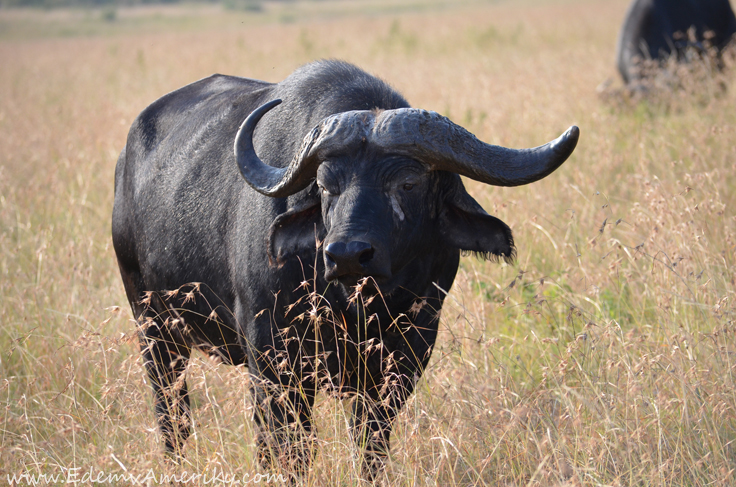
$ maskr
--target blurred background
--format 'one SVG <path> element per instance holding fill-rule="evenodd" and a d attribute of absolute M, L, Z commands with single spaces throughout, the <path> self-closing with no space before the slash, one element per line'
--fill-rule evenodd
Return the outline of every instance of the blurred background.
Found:
<path fill-rule="evenodd" d="M 560 169 L 535 185 L 499 189 L 466 180 L 470 194 L 513 229 L 519 257 L 514 265 L 488 263 L 466 256 L 443 310 L 438 342 L 430 366 L 394 430 L 388 476 L 393 485 L 734 485 L 736 427 L 734 373 L 736 121 L 733 63 L 726 57 L 723 71 L 712 71 L 696 63 L 685 66 L 677 84 L 646 97 L 627 92 L 615 68 L 616 41 L 629 0 L 336 0 L 286 1 L 228 0 L 196 3 L 53 0 L 0 0 L 0 475 L 65 473 L 72 467 L 109 473 L 163 474 L 181 471 L 164 460 L 138 350 L 135 324 L 124 294 L 110 238 L 114 167 L 132 121 L 148 104 L 166 93 L 216 72 L 278 82 L 300 65 L 321 58 L 342 58 L 389 82 L 416 107 L 439 111 L 489 143 L 530 148 L 554 139 L 573 123 L 582 129 L 579 147 Z M 258 473 L 247 370 L 223 366 L 198 354 L 188 371 L 196 423 L 185 452 L 189 472 Z M 316 409 L 320 449 L 305 485 L 355 485 L 359 471 L 346 430 L 347 415 L 338 401 L 324 396 Z"/>

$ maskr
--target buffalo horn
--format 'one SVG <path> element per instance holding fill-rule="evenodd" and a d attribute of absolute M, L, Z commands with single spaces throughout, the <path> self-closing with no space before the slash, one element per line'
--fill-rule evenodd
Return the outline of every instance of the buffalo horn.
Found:
<path fill-rule="evenodd" d="M 235 139 L 234 148 L 236 159 L 242 175 L 248 184 L 259 193 L 273 197 L 284 197 L 293 194 L 307 186 L 316 173 L 317 160 L 313 157 L 308 157 L 312 145 L 319 136 L 321 125 L 316 126 L 304 139 L 301 148 L 287 167 L 283 168 L 274 167 L 264 163 L 256 154 L 253 144 L 253 133 L 257 124 L 266 113 L 281 103 L 280 98 L 269 102 L 254 110 L 246 119 L 241 126 Z"/>
<path fill-rule="evenodd" d="M 434 170 L 442 170 L 457 173 L 487 184 L 499 186 L 515 186 L 527 184 L 543 178 L 551 173 L 569 157 L 576 146 L 579 136 L 579 127 L 572 126 L 558 138 L 544 145 L 529 149 L 511 149 L 484 143 L 468 131 L 435 112 L 408 108 L 380 112 L 373 129 L 373 142 L 388 152 L 405 155 L 426 163 Z"/>
<path fill-rule="evenodd" d="M 544 145 L 530 149 L 510 149 L 482 142 L 468 131 L 435 112 L 406 108 L 377 112 L 361 111 L 345 112 L 325 118 L 304 138 L 301 147 L 287 167 L 279 168 L 266 164 L 256 155 L 253 145 L 253 131 L 264 114 L 279 104 L 282 100 L 273 100 L 253 111 L 242 124 L 235 140 L 235 154 L 241 173 L 249 185 L 262 194 L 273 197 L 285 197 L 305 188 L 314 177 L 320 162 L 318 155 L 321 148 L 349 151 L 357 141 L 370 142 L 372 146 L 388 154 L 404 155 L 426 163 L 433 170 L 441 170 L 456 173 L 487 184 L 499 186 L 519 186 L 539 180 L 550 174 L 570 156 L 576 146 L 579 136 L 579 127 L 572 126 L 558 138 Z"/>

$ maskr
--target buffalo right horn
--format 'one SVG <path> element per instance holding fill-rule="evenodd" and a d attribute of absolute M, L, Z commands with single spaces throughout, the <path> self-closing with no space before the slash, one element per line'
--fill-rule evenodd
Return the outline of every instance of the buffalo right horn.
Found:
<path fill-rule="evenodd" d="M 372 131 L 372 142 L 383 148 L 387 153 L 402 154 L 427 163 L 432 169 L 453 172 L 487 184 L 499 186 L 515 186 L 527 184 L 543 178 L 559 167 L 573 152 L 579 138 L 578 126 L 572 126 L 558 138 L 544 145 L 530 149 L 511 149 L 482 142 L 469 132 L 438 113 L 419 109 L 405 108 L 385 111 L 379 114 Z"/>
<path fill-rule="evenodd" d="M 257 124 L 266 113 L 281 103 L 281 99 L 275 99 L 265 104 L 253 111 L 241 125 L 234 142 L 234 150 L 238 166 L 243 177 L 252 188 L 264 195 L 274 197 L 285 197 L 295 193 L 307 186 L 315 175 L 319 161 L 314 157 L 309 157 L 311 147 L 318 138 L 321 130 L 321 124 L 316 127 L 304 138 L 301 148 L 286 168 L 273 167 L 265 163 L 257 156 L 253 144 L 253 133 Z"/>
<path fill-rule="evenodd" d="M 320 163 L 320 151 L 327 148 L 332 152 L 353 153 L 356 147 L 369 138 L 375 115 L 368 111 L 352 111 L 334 114 L 323 119 L 305 136 L 299 149 L 286 168 L 273 167 L 265 163 L 257 156 L 253 144 L 253 133 L 257 124 L 268 111 L 280 104 L 281 100 L 276 99 L 269 102 L 254 110 L 242 124 L 235 139 L 234 150 L 237 162 L 243 177 L 252 188 L 264 195 L 274 197 L 285 197 L 304 189 L 316 175 L 317 169 Z"/>

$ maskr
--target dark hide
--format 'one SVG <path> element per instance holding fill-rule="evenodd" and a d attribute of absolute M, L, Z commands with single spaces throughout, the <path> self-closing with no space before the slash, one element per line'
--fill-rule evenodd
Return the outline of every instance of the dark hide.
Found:
<path fill-rule="evenodd" d="M 736 31 L 736 18 L 728 0 L 634 0 L 627 13 L 619 36 L 617 52 L 617 65 L 623 79 L 627 84 L 641 79 L 641 61 L 651 59 L 665 59 L 672 55 L 682 54 L 687 48 L 694 48 L 701 51 L 707 44 L 721 50 L 729 43 Z M 687 34 L 691 26 L 695 31 L 695 40 L 690 40 Z"/>
<path fill-rule="evenodd" d="M 440 308 L 457 272 L 461 250 L 510 261 L 515 252 L 511 231 L 504 223 L 486 213 L 466 192 L 458 174 L 430 167 L 404 155 L 388 154 L 359 139 L 350 150 L 322 151 L 317 175 L 307 187 L 287 197 L 273 198 L 254 191 L 241 176 L 232 147 L 240 126 L 253 110 L 271 100 L 280 99 L 284 102 L 265 115 L 255 128 L 252 143 L 259 157 L 275 168 L 287 166 L 309 132 L 327 116 L 353 110 L 395 109 L 409 106 L 402 96 L 381 81 L 348 64 L 332 60 L 306 65 L 278 84 L 216 74 L 168 94 L 145 109 L 134 122 L 116 168 L 112 236 L 125 289 L 139 326 L 145 365 L 155 395 L 156 413 L 167 450 L 178 455 L 189 432 L 190 414 L 184 371 L 193 348 L 218 356 L 228 364 L 247 364 L 252 377 L 260 456 L 265 466 L 280 466 L 298 474 L 308 467 L 310 459 L 311 408 L 317 391 L 323 387 L 354 401 L 351 435 L 365 455 L 364 470 L 369 477 L 379 471 L 389 448 L 391 424 L 426 367 L 436 338 Z M 343 265 L 348 251 L 359 252 L 357 264 Z M 355 292 L 362 276 L 367 279 L 361 292 Z M 382 294 L 369 302 L 378 287 Z"/>

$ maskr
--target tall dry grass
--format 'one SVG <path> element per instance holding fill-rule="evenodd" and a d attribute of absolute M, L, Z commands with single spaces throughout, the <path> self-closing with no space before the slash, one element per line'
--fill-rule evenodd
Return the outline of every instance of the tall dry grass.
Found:
<path fill-rule="evenodd" d="M 167 92 L 216 71 L 276 81 L 312 58 L 333 57 L 350 60 L 392 83 L 416 106 L 441 111 L 485 140 L 514 147 L 533 146 L 554 138 L 573 122 L 582 128 L 581 143 L 570 160 L 551 177 L 527 187 L 500 189 L 469 182 L 468 188 L 487 210 L 512 226 L 518 247 L 518 263 L 508 267 L 465 258 L 444 309 L 440 337 L 427 372 L 396 425 L 387 477 L 392 485 L 646 485 L 734 485 L 736 422 L 733 369 L 734 353 L 736 114 L 733 69 L 652 100 L 600 96 L 595 87 L 615 76 L 613 47 L 627 1 L 530 0 L 522 2 L 415 5 L 410 10 L 328 13 L 346 4 L 319 2 L 323 10 L 309 15 L 310 4 L 294 3 L 295 15 L 208 11 L 203 27 L 165 12 L 138 24 L 87 30 L 88 36 L 75 36 L 76 20 L 54 20 L 58 34 L 0 35 L 0 329 L 0 480 L 14 474 L 126 473 L 133 475 L 225 472 L 240 478 L 258 473 L 246 369 L 222 366 L 198 355 L 188 372 L 196 421 L 182 468 L 167 463 L 162 455 L 131 316 L 118 275 L 109 235 L 114 163 L 133 119 L 147 104 Z M 359 469 L 346 430 L 347 415 L 338 402 L 322 396 L 317 410 L 318 456 L 304 485 L 355 485 Z M 46 27 L 44 13 L 31 13 L 29 22 Z"/>

